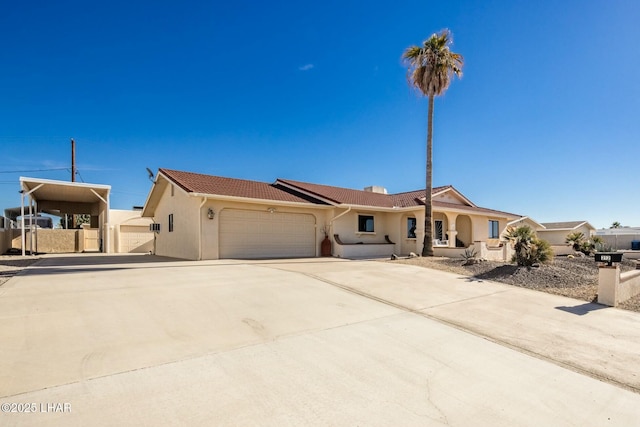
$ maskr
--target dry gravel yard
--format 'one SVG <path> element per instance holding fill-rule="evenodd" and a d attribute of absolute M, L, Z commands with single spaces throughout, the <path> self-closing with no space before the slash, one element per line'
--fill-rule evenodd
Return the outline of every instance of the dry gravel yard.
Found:
<path fill-rule="evenodd" d="M 556 257 L 551 263 L 535 268 L 518 267 L 513 264 L 491 261 L 484 261 L 473 265 L 465 266 L 463 258 L 445 258 L 439 257 L 425 258 L 419 257 L 408 259 L 400 259 L 388 262 L 403 263 L 441 270 L 472 277 L 479 280 L 489 280 L 537 290 L 591 302 L 597 301 L 598 268 L 592 257 L 578 258 Z M 640 295 L 618 306 L 620 308 L 640 312 Z M 636 269 L 636 261 L 626 260 L 622 264 L 622 272 Z"/>
<path fill-rule="evenodd" d="M 23 258 L 19 256 L 0 255 L 0 286 L 2 286 L 5 282 L 25 268 L 34 263 L 39 259 L 37 258 Z"/>

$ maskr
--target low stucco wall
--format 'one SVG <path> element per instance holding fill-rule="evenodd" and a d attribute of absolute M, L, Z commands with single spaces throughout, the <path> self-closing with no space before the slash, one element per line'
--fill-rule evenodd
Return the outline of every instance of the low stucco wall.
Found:
<path fill-rule="evenodd" d="M 33 233 L 34 238 L 33 247 L 34 251 L 45 253 L 73 253 L 82 251 L 82 230 L 46 229 L 39 229 L 37 232 L 37 245 L 35 238 L 36 232 Z M 21 230 L 13 230 L 15 231 L 11 246 L 15 249 L 22 249 Z M 30 251 L 31 247 L 30 240 L 31 232 L 26 230 L 26 244 L 25 249 Z"/>
<path fill-rule="evenodd" d="M 551 245 L 551 248 L 555 256 L 560 256 L 573 254 L 575 252 L 571 246 L 565 245 Z"/>
<path fill-rule="evenodd" d="M 337 257 L 346 258 L 365 258 L 390 257 L 394 252 L 395 245 L 386 243 L 376 244 L 359 244 L 341 245 L 333 242 L 333 255 Z"/>
<path fill-rule="evenodd" d="M 639 294 L 640 294 L 640 270 L 629 271 L 621 274 L 619 266 L 608 267 L 604 266 L 599 268 L 598 297 L 598 303 L 615 307 L 619 304 Z"/>
<path fill-rule="evenodd" d="M 7 252 L 11 247 L 11 230 L 7 229 L 0 229 L 0 254 L 3 254 Z"/>
<path fill-rule="evenodd" d="M 640 270 L 634 270 L 636 271 L 631 271 L 620 274 L 620 279 L 618 297 L 618 301 L 619 303 L 627 300 L 639 294 L 640 294 Z"/>
<path fill-rule="evenodd" d="M 465 251 L 465 248 L 458 248 L 438 247 L 434 247 L 434 256 L 442 257 L 455 258 L 461 258 Z"/>

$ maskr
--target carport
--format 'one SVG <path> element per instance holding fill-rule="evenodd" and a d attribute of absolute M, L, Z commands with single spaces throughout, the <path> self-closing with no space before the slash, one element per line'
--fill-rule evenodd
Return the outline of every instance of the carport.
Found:
<path fill-rule="evenodd" d="M 25 198 L 28 198 L 27 202 L 29 215 L 40 212 L 56 215 L 73 214 L 89 214 L 91 218 L 91 223 L 96 225 L 99 231 L 98 241 L 103 243 L 97 246 L 104 252 L 109 252 L 109 198 L 111 186 L 107 185 L 72 182 L 20 177 L 21 197 L 20 215 L 24 218 L 25 212 Z M 25 256 L 26 242 L 25 224 L 22 220 L 22 255 Z M 34 233 L 37 248 L 37 227 Z M 34 239 L 30 239 L 32 246 Z"/>

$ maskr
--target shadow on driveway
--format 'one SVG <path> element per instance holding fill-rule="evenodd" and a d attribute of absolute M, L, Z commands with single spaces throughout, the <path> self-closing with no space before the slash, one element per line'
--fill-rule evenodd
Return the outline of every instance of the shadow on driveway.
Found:
<path fill-rule="evenodd" d="M 582 316 L 594 311 L 608 308 L 609 307 L 604 305 L 593 303 L 585 303 L 575 306 L 571 307 L 567 306 L 561 306 L 555 307 L 555 309 L 577 315 Z"/>

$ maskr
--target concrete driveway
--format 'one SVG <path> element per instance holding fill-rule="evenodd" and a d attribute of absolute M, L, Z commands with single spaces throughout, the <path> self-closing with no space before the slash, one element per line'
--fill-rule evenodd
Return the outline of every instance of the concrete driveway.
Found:
<path fill-rule="evenodd" d="M 635 425 L 640 418 L 640 355 L 640 314 L 631 313 L 521 289 L 494 283 L 477 283 L 455 275 L 415 267 L 376 262 L 317 259 L 274 261 L 231 261 L 185 262 L 150 256 L 79 256 L 48 257 L 0 286 L 0 425 L 147 425 L 151 426 L 214 425 L 488 425 L 495 426 L 534 425 Z"/>

